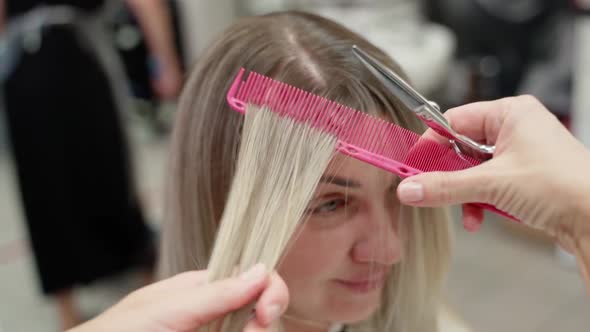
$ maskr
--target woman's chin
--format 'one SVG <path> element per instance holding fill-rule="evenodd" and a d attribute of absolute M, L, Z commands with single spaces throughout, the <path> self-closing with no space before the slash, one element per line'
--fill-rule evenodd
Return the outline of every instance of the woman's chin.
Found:
<path fill-rule="evenodd" d="M 350 324 L 361 322 L 370 318 L 377 310 L 380 303 L 378 299 L 371 301 L 367 301 L 359 300 L 355 301 L 352 299 L 338 305 L 331 306 L 330 312 L 326 314 L 330 321 L 335 322 Z"/>
<path fill-rule="evenodd" d="M 353 324 L 368 320 L 376 311 L 379 306 L 379 301 L 369 302 L 364 301 L 353 302 L 347 301 L 342 303 L 334 303 L 329 306 L 323 308 L 312 312 L 305 310 L 297 312 L 288 312 L 283 318 L 290 324 L 300 324 L 314 326 L 320 326 L 325 323 L 328 326 L 333 323 L 349 324 Z"/>
<path fill-rule="evenodd" d="M 351 311 L 344 313 L 334 315 L 336 319 L 331 321 L 343 323 L 350 324 L 361 322 L 366 320 L 370 318 L 374 314 L 377 309 L 377 306 L 370 308 L 364 308 L 361 310 Z"/>
<path fill-rule="evenodd" d="M 351 285 L 335 283 L 325 289 L 327 291 L 316 297 L 320 301 L 309 303 L 295 301 L 298 305 L 291 306 L 291 312 L 286 316 L 297 317 L 303 321 L 328 323 L 332 322 L 337 323 L 353 324 L 368 320 L 378 309 L 381 303 L 383 288 L 381 285 L 366 287 L 362 287 L 356 284 Z"/>

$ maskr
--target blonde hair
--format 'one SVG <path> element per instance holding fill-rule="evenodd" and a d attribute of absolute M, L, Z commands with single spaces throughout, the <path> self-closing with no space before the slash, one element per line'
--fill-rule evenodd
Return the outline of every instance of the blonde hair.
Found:
<path fill-rule="evenodd" d="M 303 126 L 285 124 L 267 111 L 249 107 L 245 125 L 244 117 L 227 107 L 224 97 L 234 76 L 241 66 L 366 112 L 386 118 L 402 126 L 418 132 L 423 130 L 421 122 L 408 112 L 400 111 L 400 104 L 356 61 L 351 52 L 351 45 L 356 44 L 403 75 L 399 67 L 381 51 L 361 37 L 331 21 L 314 15 L 298 12 L 285 12 L 241 19 L 228 29 L 206 52 L 198 62 L 182 94 L 173 138 L 169 185 L 167 196 L 167 220 L 164 227 L 160 269 L 163 277 L 194 269 L 212 268 L 214 278 L 229 276 L 236 263 L 242 269 L 256 262 L 264 262 L 269 269 L 276 267 L 330 158 L 334 148 L 330 137 L 316 133 Z M 384 291 L 382 305 L 371 319 L 358 326 L 358 330 L 393 331 L 435 331 L 440 293 L 450 254 L 450 243 L 446 214 L 441 209 L 417 209 L 403 207 L 406 218 L 402 219 L 407 235 L 402 262 L 396 265 Z M 285 163 L 285 155 L 266 164 L 257 154 L 278 147 L 301 154 Z M 306 177 L 305 185 L 262 171 L 262 167 L 269 167 L 278 172 L 287 172 L 299 178 Z M 291 164 L 294 160 L 309 162 L 297 169 Z M 313 150 L 314 144 L 320 144 L 326 149 Z M 258 236 L 273 240 L 263 242 Z"/>
<path fill-rule="evenodd" d="M 311 127 L 277 115 L 269 110 L 250 106 L 247 110 L 236 170 L 209 264 L 210 279 L 215 280 L 227 277 L 235 273 L 235 267 L 244 270 L 258 263 L 262 263 L 271 268 L 277 267 L 281 258 L 299 223 L 321 177 L 335 151 L 336 139 Z M 237 331 L 244 327 L 249 309 L 242 309 L 235 319 L 227 318 L 223 331 Z"/>

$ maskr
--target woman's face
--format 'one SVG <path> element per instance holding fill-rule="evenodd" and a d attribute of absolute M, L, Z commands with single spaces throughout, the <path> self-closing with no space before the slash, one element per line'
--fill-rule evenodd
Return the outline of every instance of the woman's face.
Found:
<path fill-rule="evenodd" d="M 288 285 L 291 299 L 285 322 L 306 321 L 319 323 L 330 322 L 352 323 L 367 319 L 379 306 L 383 287 L 392 265 L 398 263 L 402 256 L 402 245 L 398 232 L 399 203 L 396 197 L 396 187 L 399 181 L 398 177 L 351 158 L 337 154 L 325 173 L 308 208 L 307 218 L 296 234 L 278 270 Z"/>

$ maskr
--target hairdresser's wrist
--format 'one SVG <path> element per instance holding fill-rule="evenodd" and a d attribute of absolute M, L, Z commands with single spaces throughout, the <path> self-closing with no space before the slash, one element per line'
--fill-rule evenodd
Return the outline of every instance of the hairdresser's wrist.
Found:
<path fill-rule="evenodd" d="M 590 150 L 585 150 L 585 156 L 580 160 L 587 161 L 580 164 L 576 169 L 580 174 L 580 183 L 577 184 L 577 192 L 575 196 L 577 207 L 580 211 L 578 221 L 581 224 L 585 226 L 585 230 L 590 228 L 590 177 L 586 173 L 590 168 Z"/>
<path fill-rule="evenodd" d="M 580 273 L 585 283 L 587 292 L 590 297 L 590 213 L 587 212 L 586 217 L 584 221 L 576 231 L 575 242 L 575 246 L 573 252 L 574 256 L 575 256 Z"/>
<path fill-rule="evenodd" d="M 569 201 L 564 202 L 564 205 L 569 212 L 564 217 L 554 230 L 558 242 L 562 247 L 575 256 L 580 273 L 585 283 L 588 294 L 590 297 L 590 180 L 586 179 L 580 179 L 580 181 L 571 192 L 572 195 L 565 195 Z"/>
<path fill-rule="evenodd" d="M 580 180 L 576 185 L 575 193 L 572 197 L 573 207 L 571 208 L 573 216 L 571 224 L 571 236 L 575 242 L 577 247 L 590 251 L 590 177 L 583 175 Z M 584 160 L 588 160 L 588 162 L 582 164 L 576 169 L 582 172 L 586 172 L 590 167 L 590 151 Z M 588 256 L 590 259 L 590 252 L 588 252 Z"/>
<path fill-rule="evenodd" d="M 583 279 L 586 285 L 586 289 L 590 297 L 590 237 L 585 237 L 579 244 L 579 250 L 576 255 L 576 259 Z"/>

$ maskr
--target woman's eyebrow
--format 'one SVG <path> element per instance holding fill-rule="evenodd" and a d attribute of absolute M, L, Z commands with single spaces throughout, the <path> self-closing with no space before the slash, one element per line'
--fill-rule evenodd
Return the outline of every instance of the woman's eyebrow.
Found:
<path fill-rule="evenodd" d="M 360 183 L 350 179 L 337 176 L 333 175 L 325 174 L 327 175 L 323 175 L 320 179 L 320 182 L 328 183 L 341 186 L 348 187 L 356 188 L 361 187 Z"/>

